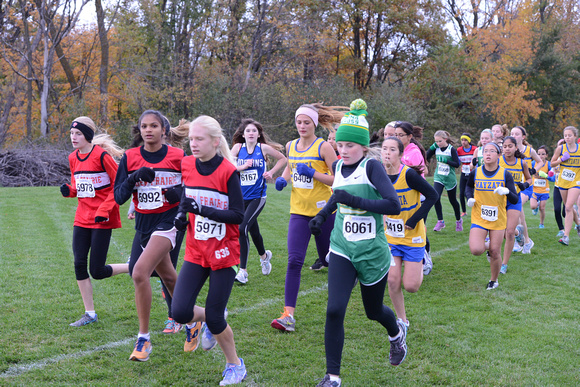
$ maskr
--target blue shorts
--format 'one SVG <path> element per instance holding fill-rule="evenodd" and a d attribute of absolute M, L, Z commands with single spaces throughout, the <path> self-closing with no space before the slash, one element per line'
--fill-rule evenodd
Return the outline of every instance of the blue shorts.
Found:
<path fill-rule="evenodd" d="M 519 192 L 523 195 L 525 195 L 529 198 L 531 198 L 533 193 L 533 185 L 530 185 L 528 188 L 523 191 Z"/>
<path fill-rule="evenodd" d="M 475 224 L 472 223 L 470 228 L 472 229 L 475 228 L 482 229 L 488 231 L 490 230 L 488 229 L 487 229 L 479 225 Z"/>
<path fill-rule="evenodd" d="M 521 192 L 518 195 L 518 201 L 516 204 L 512 204 L 508 201 L 507 203 L 506 210 L 514 210 L 521 211 L 522 209 Z"/>
<path fill-rule="evenodd" d="M 424 257 L 425 247 L 415 247 L 403 245 L 397 245 L 389 244 L 392 256 L 401 257 L 403 261 L 414 262 L 422 262 Z"/>
<path fill-rule="evenodd" d="M 546 201 L 550 198 L 550 194 L 548 193 L 539 194 L 534 192 L 532 196 L 535 200 L 539 202 L 544 201 Z"/>

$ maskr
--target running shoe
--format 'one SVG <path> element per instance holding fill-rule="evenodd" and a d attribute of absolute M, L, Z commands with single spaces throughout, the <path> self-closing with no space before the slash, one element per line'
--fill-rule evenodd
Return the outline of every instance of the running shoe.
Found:
<path fill-rule="evenodd" d="M 165 322 L 165 327 L 162 333 L 167 334 L 171 334 L 180 332 L 183 328 L 183 325 L 174 321 L 172 318 L 168 318 Z"/>
<path fill-rule="evenodd" d="M 240 268 L 234 280 L 242 284 L 246 284 L 248 281 L 248 274 L 247 270 L 243 269 Z"/>
<path fill-rule="evenodd" d="M 564 236 L 564 230 L 560 230 L 556 236 L 558 238 L 560 238 Z"/>
<path fill-rule="evenodd" d="M 445 224 L 443 220 L 438 220 L 433 230 L 437 232 L 443 230 L 441 229 L 445 228 Z"/>
<path fill-rule="evenodd" d="M 467 215 L 466 212 L 462 212 L 460 216 L 463 217 Z"/>
<path fill-rule="evenodd" d="M 221 375 L 225 378 L 220 382 L 220 386 L 223 386 L 242 383 L 241 382 L 246 378 L 247 374 L 246 368 L 242 358 L 239 358 L 241 363 L 239 366 L 234 364 L 227 363 L 225 369 Z"/>
<path fill-rule="evenodd" d="M 204 322 L 201 329 L 201 342 L 202 348 L 203 350 L 208 351 L 212 349 L 216 346 L 217 342 L 217 340 L 216 339 L 207 326 L 205 322 Z"/>
<path fill-rule="evenodd" d="M 565 236 L 562 236 L 560 240 L 559 239 L 559 243 L 564 244 L 562 245 L 568 246 L 569 244 L 569 237 Z"/>
<path fill-rule="evenodd" d="M 433 268 L 433 264 L 432 259 L 428 251 L 425 249 L 424 255 L 423 272 L 424 275 L 429 275 L 431 272 Z"/>
<path fill-rule="evenodd" d="M 341 385 L 341 381 L 332 381 L 331 382 L 330 377 L 327 373 L 324 378 L 317 384 L 317 387 L 340 387 Z"/>
<path fill-rule="evenodd" d="M 524 230 L 522 225 L 518 224 L 516 227 L 516 229 L 517 233 L 515 237 L 515 242 L 516 240 L 517 244 L 523 247 L 524 241 L 524 233 L 523 235 Z"/>
<path fill-rule="evenodd" d="M 398 321 L 397 323 L 399 327 L 400 333 L 399 337 L 393 340 L 389 338 L 390 344 L 390 349 L 389 360 L 392 365 L 397 366 L 401 364 L 404 360 L 406 356 L 407 352 L 406 335 L 406 328 L 402 321 Z"/>
<path fill-rule="evenodd" d="M 528 243 L 524 244 L 522 251 L 522 254 L 530 254 L 531 252 L 532 247 L 533 249 L 534 244 L 533 240 L 530 238 Z"/>
<path fill-rule="evenodd" d="M 151 341 L 143 337 L 139 337 L 135 345 L 134 350 L 131 355 L 129 359 L 130 360 L 143 362 L 149 360 L 149 355 L 152 351 L 152 346 Z"/>
<path fill-rule="evenodd" d="M 580 237 L 580 225 L 576 225 L 575 228 L 579 237 Z"/>
<path fill-rule="evenodd" d="M 199 342 L 199 335 L 201 328 L 202 322 L 195 322 L 192 328 L 185 327 L 186 331 L 186 339 L 184 345 L 184 352 L 191 352 L 196 350 L 198 346 Z"/>
<path fill-rule="evenodd" d="M 295 331 L 295 320 L 293 316 L 292 317 L 285 306 L 284 311 L 284 312 L 283 312 L 280 318 L 276 319 L 275 319 L 271 322 L 271 326 L 274 328 L 284 331 Z"/>
<path fill-rule="evenodd" d="M 486 254 L 488 262 L 491 263 L 491 256 L 489 252 L 490 251 L 486 251 Z"/>
<path fill-rule="evenodd" d="M 506 274 L 507 272 L 508 265 L 507 264 L 503 264 L 501 265 L 500 274 Z"/>
<path fill-rule="evenodd" d="M 311 270 L 318 271 L 322 269 L 322 268 L 326 266 L 318 257 L 317 259 L 314 263 L 310 268 Z"/>
<path fill-rule="evenodd" d="M 514 243 L 514 246 L 512 252 L 521 252 L 523 250 L 523 246 L 519 245 L 516 241 L 516 243 Z"/>
<path fill-rule="evenodd" d="M 399 318 L 398 317 L 397 322 L 401 328 L 401 326 L 402 326 L 405 332 L 405 336 L 407 335 L 410 324 L 408 321 L 406 322 Z"/>
<path fill-rule="evenodd" d="M 537 208 L 536 208 L 532 210 L 532 213 L 535 217 L 538 213 L 539 209 Z"/>
<path fill-rule="evenodd" d="M 463 231 L 463 219 L 459 219 L 461 220 L 456 221 L 456 231 L 459 232 Z"/>
<path fill-rule="evenodd" d="M 270 261 L 272 257 L 272 254 L 270 250 L 266 250 L 266 258 L 262 259 L 260 257 L 260 262 L 262 269 L 262 274 L 265 275 L 269 275 L 272 269 L 272 266 Z"/>
<path fill-rule="evenodd" d="M 80 319 L 68 325 L 74 327 L 78 327 L 99 321 L 98 320 L 96 313 L 94 318 L 92 317 L 87 313 L 85 313 Z"/>
<path fill-rule="evenodd" d="M 486 290 L 492 290 L 498 288 L 499 284 L 498 281 L 491 281 L 491 279 L 487 285 Z"/>
<path fill-rule="evenodd" d="M 544 229 L 545 228 L 544 224 L 539 224 L 539 229 Z"/>

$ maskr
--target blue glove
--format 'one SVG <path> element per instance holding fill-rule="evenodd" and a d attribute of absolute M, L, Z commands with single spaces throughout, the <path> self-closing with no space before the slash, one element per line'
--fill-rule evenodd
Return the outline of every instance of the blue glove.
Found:
<path fill-rule="evenodd" d="M 309 178 L 312 178 L 315 172 L 315 169 L 307 166 L 305 163 L 298 163 L 296 169 L 298 174 L 301 175 L 305 176 Z"/>
<path fill-rule="evenodd" d="M 282 177 L 278 177 L 275 182 L 275 186 L 276 190 L 281 191 L 287 186 L 287 181 Z"/>

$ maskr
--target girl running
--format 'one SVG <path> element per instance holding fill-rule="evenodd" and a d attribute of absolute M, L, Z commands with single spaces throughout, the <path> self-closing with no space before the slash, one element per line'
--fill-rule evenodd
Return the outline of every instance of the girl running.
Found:
<path fill-rule="evenodd" d="M 503 140 L 503 155 L 499 159 L 499 166 L 508 171 L 512 176 L 516 189 L 519 198 L 516 204 L 510 201 L 507 205 L 507 220 L 505 232 L 505 237 L 506 241 L 504 247 L 503 259 L 500 270 L 500 274 L 506 274 L 510 257 L 513 250 L 516 234 L 521 238 L 523 234 L 523 228 L 518 225 L 522 209 L 520 192 L 528 188 L 531 182 L 531 177 L 528 170 L 528 167 L 524 160 L 524 155 L 517 149 L 517 141 L 514 137 L 508 136 Z"/>
<path fill-rule="evenodd" d="M 480 135 L 479 147 L 475 150 L 472 161 L 472 164 L 474 167 L 483 165 L 483 149 L 486 144 L 493 141 L 493 135 L 490 129 L 484 129 Z M 501 145 L 500 148 L 501 150 Z"/>
<path fill-rule="evenodd" d="M 395 137 L 388 137 L 382 144 L 381 158 L 391 182 L 397 193 L 401 207 L 401 213 L 397 215 L 387 215 L 385 220 L 387 226 L 385 231 L 394 263 L 389 272 L 388 281 L 389 294 L 393 303 L 399 323 L 404 325 L 408 330 L 409 324 L 406 314 L 404 300 L 401 285 L 410 293 L 417 292 L 422 283 L 423 277 L 422 262 L 425 254 L 426 234 L 424 219 L 438 198 L 437 192 L 420 174 L 423 168 L 417 167 L 410 167 L 401 163 L 404 147 L 402 141 Z M 421 203 L 421 194 L 425 199 Z"/>
<path fill-rule="evenodd" d="M 213 340 L 219 344 L 226 358 L 226 365 L 220 386 L 240 383 L 246 376 L 246 368 L 243 360 L 237 355 L 233 332 L 224 315 L 233 285 L 239 260 L 240 247 L 239 242 L 239 224 L 244 220 L 244 203 L 239 175 L 221 128 L 216 120 L 208 116 L 200 116 L 190 123 L 189 132 L 190 144 L 192 155 L 184 158 L 182 164 L 184 190 L 175 224 L 178 229 L 187 229 L 185 258 L 175 288 L 172 310 L 175 321 L 186 325 L 187 337 L 184 347 L 184 351 L 193 351 L 198 348 L 199 326 L 205 322 Z M 209 286 L 204 309 L 196 305 L 197 297 L 209 277 Z"/>
<path fill-rule="evenodd" d="M 467 184 L 468 205 L 473 208 L 471 212 L 471 226 L 469 240 L 470 252 L 477 257 L 488 250 L 489 254 L 491 276 L 486 288 L 491 291 L 499 286 L 498 279 L 501 263 L 501 245 L 509 218 L 508 214 L 510 205 L 515 205 L 519 200 L 519 196 L 516 192 L 512 175 L 502 167 L 497 164 L 501 151 L 497 143 L 491 142 L 483 147 L 483 165 L 478 167 L 471 172 Z M 508 249 L 507 239 L 504 252 L 511 252 L 511 248 Z M 489 233 L 489 242 L 486 242 L 486 237 Z M 506 212 L 506 203 L 508 208 Z"/>
<path fill-rule="evenodd" d="M 288 157 L 288 163 L 281 177 L 276 178 L 276 188 L 279 192 L 286 187 L 288 179 L 292 179 L 292 186 L 287 248 L 288 246 L 288 264 L 285 285 L 285 307 L 281 317 L 273 320 L 270 326 L 283 331 L 295 331 L 294 315 L 300 283 L 301 271 L 310 239 L 310 233 L 307 226 L 309 221 L 324 207 L 331 195 L 331 188 L 334 178 L 331 172 L 332 163 L 337 160 L 336 154 L 330 144 L 315 135 L 315 129 L 319 123 L 332 132 L 334 123 L 339 123 L 343 115 L 337 107 L 327 107 L 320 104 L 313 105 L 303 105 L 295 112 L 295 123 L 300 137 L 286 144 L 286 153 Z M 315 238 L 318 254 L 318 259 L 310 268 L 316 271 L 327 265 L 325 258 L 328 252 L 330 235 L 333 225 L 333 214 L 323 226 L 321 234 Z"/>
<path fill-rule="evenodd" d="M 551 165 L 549 161 L 546 161 L 548 156 L 547 148 L 544 144 L 538 148 L 537 153 L 544 163 L 544 165 L 538 170 L 536 175 L 533 176 L 533 192 L 530 201 L 530 206 L 534 215 L 540 212 L 540 221 L 539 228 L 544 229 L 545 209 L 547 201 L 550 197 L 550 188 L 548 182 L 550 178 L 548 174 L 551 170 Z"/>
<path fill-rule="evenodd" d="M 447 191 L 449 201 L 454 210 L 456 221 L 456 232 L 463 231 L 459 205 L 456 198 L 456 192 L 457 180 L 455 172 L 455 168 L 459 167 L 460 163 L 456 149 L 452 146 L 452 142 L 448 132 L 440 130 L 434 134 L 435 142 L 427 152 L 426 156 L 427 162 L 435 154 L 437 161 L 437 168 L 434 177 L 434 187 L 438 194 L 439 198 L 435 205 L 438 221 L 433 231 L 441 231 L 445 226 L 443 215 L 441 201 L 441 196 L 444 189 Z"/>
<path fill-rule="evenodd" d="M 465 190 L 468 177 L 471 171 L 472 161 L 474 158 L 474 152 L 476 151 L 476 147 L 471 144 L 471 136 L 467 133 L 463 133 L 460 138 L 461 140 L 462 146 L 457 149 L 458 157 L 461 163 L 460 186 L 459 193 L 461 209 L 461 217 L 466 216 L 466 205 Z"/>
<path fill-rule="evenodd" d="M 78 202 L 73 229 L 72 243 L 74 258 L 75 275 L 85 309 L 85 314 L 69 326 L 78 327 L 98 321 L 93 299 L 93 290 L 87 267 L 89 265 L 90 275 L 97 280 L 107 278 L 117 274 L 128 272 L 128 265 L 124 263 L 107 265 L 106 261 L 112 230 L 121 227 L 119 208 L 114 199 L 113 186 L 118 166 L 112 156 L 121 157 L 123 152 L 107 134 L 94 135 L 98 128 L 90 117 L 78 117 L 71 123 L 70 136 L 74 150 L 68 157 L 71 174 L 71 183 L 61 185 L 60 190 L 63 197 L 78 197 Z M 90 250 L 90 265 L 87 264 Z"/>
<path fill-rule="evenodd" d="M 504 138 L 510 134 L 509 127 L 505 124 L 502 125 L 498 124 L 494 124 L 491 129 L 493 141 L 498 145 L 500 146 L 500 149 L 502 149 L 503 142 Z"/>
<path fill-rule="evenodd" d="M 282 146 L 271 142 L 260 123 L 252 119 L 244 119 L 233 136 L 233 147 L 231 151 L 233 157 L 237 159 L 237 169 L 240 174 L 241 187 L 244 199 L 245 213 L 243 222 L 239 226 L 240 235 L 239 239 L 240 247 L 240 267 L 235 279 L 244 285 L 248 280 L 247 263 L 249 252 L 249 234 L 259 254 L 263 276 L 271 273 L 271 262 L 272 254 L 270 250 L 265 250 L 264 244 L 257 220 L 266 203 L 266 180 L 271 180 L 278 170 L 284 167 L 287 161 L 286 157 L 276 148 Z M 272 170 L 266 171 L 268 155 L 277 161 Z"/>
<path fill-rule="evenodd" d="M 528 167 L 531 176 L 536 175 L 536 169 L 538 170 L 543 167 L 543 162 L 534 149 L 530 146 L 526 140 L 527 135 L 525 129 L 519 125 L 511 129 L 511 136 L 517 140 L 518 144 L 517 146 L 519 151 L 524 155 L 524 159 Z M 522 250 L 521 250 L 523 254 L 531 254 L 531 249 L 534 245 L 534 242 L 529 238 L 527 225 L 525 219 L 525 211 L 520 211 L 520 220 L 519 224 L 523 227 L 523 237 L 524 235 Z M 521 192 L 522 208 L 532 195 L 533 191 L 533 186 L 531 185 Z M 535 169 L 533 166 L 535 161 Z"/>
<path fill-rule="evenodd" d="M 147 361 L 152 348 L 150 339 L 149 326 L 152 292 L 150 282 L 150 278 L 154 271 L 159 275 L 170 296 L 172 296 L 177 274 L 170 258 L 170 252 L 175 248 L 177 231 L 173 225 L 173 220 L 177 214 L 179 201 L 181 194 L 181 161 L 185 155 L 182 149 L 169 146 L 164 143 L 165 132 L 162 113 L 154 110 L 146 110 L 140 117 L 138 122 L 139 132 L 135 141 L 144 145 L 127 150 L 120 163 L 115 183 L 115 201 L 120 205 L 126 202 L 132 196 L 136 211 L 135 224 L 136 231 L 131 252 L 129 268 L 135 287 L 135 300 L 139 321 L 139 334 L 130 360 Z"/>
<path fill-rule="evenodd" d="M 393 137 L 397 137 L 403 144 L 404 150 L 401 160 L 402 163 L 410 167 L 417 167 L 423 178 L 427 171 L 426 160 L 426 154 L 424 149 L 420 142 L 423 137 L 423 127 L 415 126 L 408 122 L 404 121 L 393 122 L 395 126 L 395 132 Z M 423 274 L 426 275 L 430 274 L 433 268 L 433 264 L 430 252 L 430 242 L 427 236 L 423 263 Z M 426 224 L 427 218 L 427 213 L 423 219 Z M 423 195 L 420 200 L 424 200 Z"/>
<path fill-rule="evenodd" d="M 325 330 L 325 344 L 327 373 L 318 386 L 341 386 L 340 371 L 344 339 L 344 320 L 348 303 L 356 281 L 360 281 L 361 294 L 367 317 L 378 322 L 387 330 L 391 347 L 389 357 L 391 365 L 399 365 L 405 358 L 407 351 L 405 326 L 397 321 L 392 310 L 383 304 L 384 293 L 391 259 L 383 229 L 382 214 L 397 215 L 401 209 L 397 195 L 380 162 L 363 156 L 369 144 L 369 133 L 366 118 L 366 103 L 359 99 L 351 103 L 351 111 L 345 115 L 338 129 L 336 138 L 342 159 L 333 164 L 335 175 L 332 198 L 324 207 L 309 223 L 311 232 L 318 236 L 333 212 L 337 211 L 331 238 L 331 246 L 329 255 L 328 296 Z"/>
<path fill-rule="evenodd" d="M 560 166 L 560 173 L 558 179 L 558 185 L 566 213 L 564 220 L 564 235 L 560 238 L 559 242 L 564 245 L 569 246 L 569 236 L 574 223 L 574 215 L 575 211 L 574 206 L 580 195 L 580 146 L 577 142 L 578 134 L 578 130 L 573 126 L 568 126 L 563 130 L 563 135 L 565 143 L 557 147 L 551 161 L 552 166 Z"/>

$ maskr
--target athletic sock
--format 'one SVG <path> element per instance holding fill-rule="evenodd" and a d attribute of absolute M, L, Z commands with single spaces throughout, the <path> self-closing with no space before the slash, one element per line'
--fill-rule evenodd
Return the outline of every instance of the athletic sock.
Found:
<path fill-rule="evenodd" d="M 97 315 L 95 311 L 93 310 L 90 311 L 86 310 L 85 313 L 89 315 L 91 318 L 95 318 Z"/>
<path fill-rule="evenodd" d="M 196 322 L 193 323 L 189 324 L 191 323 L 186 324 L 186 326 L 188 329 L 192 329 L 196 324 Z"/>
<path fill-rule="evenodd" d="M 150 341 L 150 334 L 149 332 L 147 333 L 140 333 L 138 334 L 138 338 L 144 338 L 149 341 Z"/>

